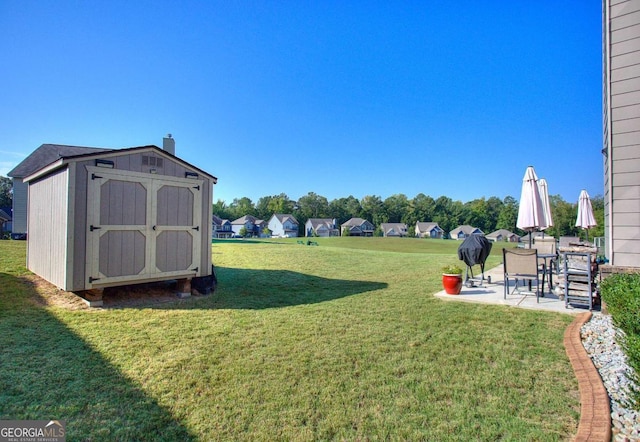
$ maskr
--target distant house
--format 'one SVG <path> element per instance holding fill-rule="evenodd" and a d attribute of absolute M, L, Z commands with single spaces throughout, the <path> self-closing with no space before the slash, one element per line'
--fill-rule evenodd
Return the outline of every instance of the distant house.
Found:
<path fill-rule="evenodd" d="M 529 243 L 531 238 L 534 242 L 537 240 L 543 239 L 552 240 L 555 238 L 551 236 L 550 235 L 543 232 L 530 232 L 532 233 L 527 233 L 527 234 L 520 237 L 519 236 L 520 242 L 521 242 Z"/>
<path fill-rule="evenodd" d="M 268 227 L 271 231 L 273 236 L 278 237 L 298 237 L 299 224 L 295 217 L 290 214 L 273 214 L 268 223 Z"/>
<path fill-rule="evenodd" d="M 48 165 L 54 163 L 62 158 L 71 157 L 79 155 L 112 151 L 111 149 L 49 144 L 43 144 L 33 152 L 13 169 L 7 175 L 12 178 L 13 198 L 12 231 L 12 237 L 24 239 L 27 230 L 28 183 L 24 181 L 26 177 Z"/>
<path fill-rule="evenodd" d="M 438 223 L 430 222 L 416 222 L 415 231 L 415 236 L 421 238 L 436 238 L 441 239 L 444 234 L 444 230 L 439 227 Z"/>
<path fill-rule="evenodd" d="M 264 228 L 267 227 L 267 223 L 263 220 L 258 219 L 250 215 L 246 215 L 231 222 L 231 227 L 234 235 L 241 235 L 242 228 L 244 228 L 247 236 L 260 237 L 267 237 L 271 235 L 264 233 Z"/>
<path fill-rule="evenodd" d="M 313 236 L 324 237 L 335 236 L 339 236 L 339 230 L 337 227 L 337 223 L 335 219 L 330 219 L 326 218 L 322 219 L 318 218 L 309 218 L 305 224 L 305 236 L 309 237 Z"/>
<path fill-rule="evenodd" d="M 463 240 L 469 236 L 473 234 L 484 234 L 484 232 L 478 228 L 467 225 L 461 225 L 455 229 L 450 232 L 450 239 Z"/>
<path fill-rule="evenodd" d="M 374 225 L 370 222 L 361 218 L 352 218 L 341 225 L 341 231 L 343 232 L 347 231 L 350 236 L 373 236 L 374 230 L 375 229 Z"/>
<path fill-rule="evenodd" d="M 10 212 L 10 209 L 6 208 L 0 208 L 0 238 L 4 232 L 10 232 L 11 217 L 8 212 Z"/>
<path fill-rule="evenodd" d="M 212 238 L 228 238 L 232 237 L 234 233 L 232 227 L 232 225 L 230 221 L 226 219 L 222 219 L 214 214 L 212 220 Z"/>
<path fill-rule="evenodd" d="M 381 223 L 381 229 L 384 237 L 403 237 L 407 236 L 408 232 L 408 226 L 404 223 Z"/>
<path fill-rule="evenodd" d="M 487 235 L 486 236 L 489 241 L 496 242 L 500 242 L 504 241 L 509 242 L 520 242 L 520 237 L 516 234 L 512 232 L 505 229 L 499 229 Z"/>

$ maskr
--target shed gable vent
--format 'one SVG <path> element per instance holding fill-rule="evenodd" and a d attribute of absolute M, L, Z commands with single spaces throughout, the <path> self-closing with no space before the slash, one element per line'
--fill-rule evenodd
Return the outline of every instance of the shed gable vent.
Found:
<path fill-rule="evenodd" d="M 149 166 L 161 168 L 163 167 L 163 158 L 153 157 L 155 156 L 149 156 L 143 155 L 142 158 L 142 165 L 147 166 Z"/>

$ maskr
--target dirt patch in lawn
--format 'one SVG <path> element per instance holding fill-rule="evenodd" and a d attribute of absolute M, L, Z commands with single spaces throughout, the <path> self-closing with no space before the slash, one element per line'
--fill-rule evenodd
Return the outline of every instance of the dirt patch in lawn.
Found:
<path fill-rule="evenodd" d="M 69 310 L 92 310 L 97 311 L 106 309 L 125 308 L 142 308 L 164 303 L 182 303 L 189 302 L 191 298 L 181 299 L 177 297 L 176 281 L 167 281 L 105 288 L 103 295 L 103 307 L 89 307 L 83 298 L 75 293 L 62 290 L 45 280 L 35 275 L 25 276 L 25 282 L 32 288 L 35 295 L 31 301 L 37 305 L 60 307 Z"/>

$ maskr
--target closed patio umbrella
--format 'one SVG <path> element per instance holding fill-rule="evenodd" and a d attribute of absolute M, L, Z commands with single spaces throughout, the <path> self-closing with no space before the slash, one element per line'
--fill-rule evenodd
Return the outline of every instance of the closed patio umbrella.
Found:
<path fill-rule="evenodd" d="M 529 240 L 529 244 L 531 247 L 532 237 L 531 233 L 535 230 L 542 229 L 547 227 L 543 210 L 542 202 L 538 185 L 538 179 L 533 167 L 529 166 L 526 170 L 523 180 L 522 188 L 517 221 L 517 227 L 530 233 Z"/>
<path fill-rule="evenodd" d="M 545 227 L 541 226 L 539 230 L 544 230 L 548 228 L 553 226 L 553 221 L 551 212 L 547 181 L 543 178 L 538 179 L 538 184 L 543 210 L 544 217 L 544 221 Z"/>
<path fill-rule="evenodd" d="M 597 225 L 596 221 L 593 214 L 592 204 L 591 203 L 590 198 L 586 190 L 582 190 L 579 197 L 578 206 L 578 210 L 576 222 L 576 226 L 586 230 L 586 238 L 588 242 L 588 229 Z"/>

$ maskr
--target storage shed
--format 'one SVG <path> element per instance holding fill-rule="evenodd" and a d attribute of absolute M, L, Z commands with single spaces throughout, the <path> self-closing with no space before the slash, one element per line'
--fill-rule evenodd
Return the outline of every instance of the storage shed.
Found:
<path fill-rule="evenodd" d="M 191 278 L 211 276 L 211 210 L 213 185 L 218 181 L 215 177 L 155 145 L 121 149 L 91 150 L 69 155 L 62 154 L 54 161 L 23 178 L 28 187 L 27 220 L 27 265 L 30 270 L 62 289 L 69 291 L 98 293 L 94 305 L 101 305 L 101 289 L 111 286 L 176 279 L 182 283 L 182 292 L 187 292 Z"/>

